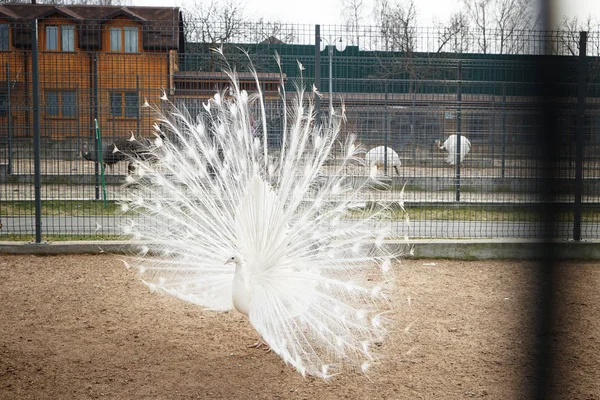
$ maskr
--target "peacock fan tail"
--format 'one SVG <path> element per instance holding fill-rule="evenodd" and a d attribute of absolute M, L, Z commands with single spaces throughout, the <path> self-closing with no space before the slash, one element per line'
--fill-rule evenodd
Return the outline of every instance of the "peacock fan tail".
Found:
<path fill-rule="evenodd" d="M 150 164 L 135 159 L 136 169 L 129 183 L 135 183 L 122 205 L 123 210 L 136 210 L 124 228 L 124 233 L 140 245 L 139 252 L 125 264 L 137 269 L 143 282 L 153 290 L 164 292 L 211 310 L 222 311 L 234 308 L 247 315 L 251 324 L 272 350 L 301 373 L 327 378 L 349 367 L 364 372 L 378 359 L 392 306 L 386 293 L 393 280 L 391 264 L 407 248 L 387 246 L 385 240 L 392 234 L 375 226 L 385 207 L 356 219 L 361 193 L 367 183 L 358 183 L 344 175 L 346 167 L 357 162 L 359 149 L 355 148 L 353 136 L 342 140 L 338 134 L 345 115 L 335 113 L 327 123 L 317 124 L 313 99 L 318 92 L 307 93 L 299 83 L 293 101 L 287 105 L 282 77 L 280 84 L 281 100 L 286 104 L 281 144 L 277 150 L 267 145 L 268 128 L 264 100 L 257 74 L 253 71 L 257 92 L 251 94 L 241 89 L 236 73 L 229 71 L 230 85 L 228 92 L 214 94 L 195 119 L 185 108 L 173 105 L 163 96 L 165 112 L 156 111 L 159 116 L 155 143 L 150 149 L 159 161 Z"/>

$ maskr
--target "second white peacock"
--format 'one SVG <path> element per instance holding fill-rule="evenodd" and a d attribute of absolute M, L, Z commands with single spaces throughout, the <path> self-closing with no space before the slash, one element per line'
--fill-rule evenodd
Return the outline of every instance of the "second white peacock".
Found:
<path fill-rule="evenodd" d="M 316 123 L 312 95 L 298 87 L 293 102 L 286 103 L 280 147 L 273 149 L 267 144 L 268 130 L 264 98 L 255 72 L 256 94 L 250 94 L 240 88 L 236 74 L 231 71 L 228 95 L 218 93 L 206 103 L 196 118 L 165 100 L 170 111 L 161 114 L 154 150 L 159 163 L 136 162 L 136 174 L 129 180 L 134 184 L 123 204 L 123 210 L 135 209 L 124 229 L 127 236 L 145 243 L 127 265 L 138 269 L 142 280 L 151 288 L 216 311 L 235 309 L 246 315 L 264 342 L 285 361 L 301 373 L 327 378 L 350 366 L 365 373 L 380 356 L 376 352 L 386 335 L 386 323 L 391 306 L 386 293 L 392 280 L 392 263 L 405 247 L 389 247 L 384 241 L 390 232 L 375 228 L 378 213 L 361 216 L 360 193 L 366 188 L 343 175 L 346 166 L 358 159 L 352 136 L 342 140 L 338 135 L 343 115 L 334 116 L 325 126 Z M 287 101 L 282 81 L 280 89 L 282 101 Z"/>
<path fill-rule="evenodd" d="M 453 134 L 448 137 L 442 144 L 440 140 L 436 140 L 435 144 L 439 149 L 448 153 L 445 159 L 446 163 L 452 165 L 456 165 L 456 162 L 462 163 L 465 158 L 471 149 L 471 142 L 464 136 L 460 136 L 461 140 L 460 141 L 460 154 L 458 147 L 458 136 Z"/>

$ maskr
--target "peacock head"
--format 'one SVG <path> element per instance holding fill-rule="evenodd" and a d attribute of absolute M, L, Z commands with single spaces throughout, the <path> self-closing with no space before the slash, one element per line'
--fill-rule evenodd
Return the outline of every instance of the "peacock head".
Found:
<path fill-rule="evenodd" d="M 88 144 L 87 142 L 83 142 L 82 145 L 82 157 L 86 160 L 90 161 L 94 161 L 92 157 L 91 153 L 89 150 Z"/>
<path fill-rule="evenodd" d="M 236 265 L 236 266 L 240 266 L 242 265 L 241 258 L 238 256 L 235 255 L 226 260 L 224 264 L 228 264 L 232 263 Z"/>

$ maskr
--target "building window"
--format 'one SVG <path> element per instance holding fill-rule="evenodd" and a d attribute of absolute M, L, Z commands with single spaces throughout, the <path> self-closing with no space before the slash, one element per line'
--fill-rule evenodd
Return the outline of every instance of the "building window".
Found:
<path fill-rule="evenodd" d="M 121 28 L 110 28 L 110 50 L 118 52 L 122 51 L 122 32 Z"/>
<path fill-rule="evenodd" d="M 53 51 L 58 50 L 58 27 L 56 26 L 47 26 L 46 29 L 46 50 L 51 50 Z"/>
<path fill-rule="evenodd" d="M 127 53 L 138 53 L 138 31 L 136 27 L 124 27 L 124 51 Z"/>
<path fill-rule="evenodd" d="M 45 91 L 46 109 L 46 116 L 53 118 L 76 118 L 76 95 L 75 91 Z"/>
<path fill-rule="evenodd" d="M 6 51 L 10 50 L 9 39 L 9 24 L 0 24 L 0 51 Z"/>
<path fill-rule="evenodd" d="M 110 93 L 110 113 L 111 117 L 116 117 L 137 118 L 139 115 L 139 97 L 137 92 L 128 92 L 116 92 Z"/>
<path fill-rule="evenodd" d="M 48 91 L 45 96 L 46 102 L 46 115 L 49 117 L 59 117 L 59 92 L 52 92 Z"/>
<path fill-rule="evenodd" d="M 65 91 L 61 93 L 61 97 L 62 117 L 67 118 L 76 118 L 76 100 L 75 91 Z"/>
<path fill-rule="evenodd" d="M 75 27 L 72 25 L 62 25 L 60 26 L 46 26 L 46 50 L 53 51 L 61 51 L 70 52 L 75 50 Z"/>
<path fill-rule="evenodd" d="M 138 31 L 137 27 L 125 27 L 121 28 L 110 28 L 110 50 L 115 52 L 138 53 Z"/>
<path fill-rule="evenodd" d="M 9 106 L 8 97 L 8 93 L 4 91 L 0 91 L 0 117 L 6 117 L 8 114 Z"/>
<path fill-rule="evenodd" d="M 61 25 L 61 50 L 65 52 L 71 52 L 75 50 L 75 36 L 74 32 L 75 32 L 74 26 L 68 25 Z"/>

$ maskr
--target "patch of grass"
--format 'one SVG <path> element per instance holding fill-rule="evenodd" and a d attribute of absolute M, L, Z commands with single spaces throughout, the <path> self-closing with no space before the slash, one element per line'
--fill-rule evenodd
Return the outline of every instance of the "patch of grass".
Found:
<path fill-rule="evenodd" d="M 600 209 L 597 209 L 593 210 L 583 210 L 582 213 L 582 222 L 590 223 L 595 222 L 600 223 Z M 573 215 L 574 214 L 570 213 L 570 218 L 567 220 L 572 221 L 573 219 Z"/>
<path fill-rule="evenodd" d="M 476 193 L 480 191 L 480 189 L 476 187 L 468 185 L 461 185 L 460 188 L 460 192 L 463 193 Z M 456 191 L 456 188 L 454 188 L 450 191 Z"/>
<path fill-rule="evenodd" d="M 50 242 L 73 241 L 91 241 L 114 240 L 122 240 L 125 238 L 121 235 L 112 235 L 108 234 L 100 235 L 95 234 L 93 235 L 60 234 L 59 234 L 42 235 L 42 241 Z M 35 234 L 8 234 L 6 235 L 0 235 L 0 241 L 21 242 L 35 242 Z"/>
<path fill-rule="evenodd" d="M 455 220 L 478 221 L 511 221 L 534 222 L 540 219 L 534 210 L 518 210 L 504 211 L 492 209 L 466 207 L 456 208 L 426 207 L 407 208 L 408 214 L 412 220 Z"/>
<path fill-rule="evenodd" d="M 518 192 L 518 191 L 511 188 L 510 185 L 493 185 L 490 190 L 490 193 L 505 193 Z M 521 192 L 526 192 L 526 190 L 521 190 Z"/>
<path fill-rule="evenodd" d="M 460 205 L 458 206 L 449 204 L 448 206 L 414 207 L 407 206 L 405 213 L 398 207 L 392 207 L 382 218 L 394 220 L 404 220 L 407 213 L 411 220 L 441 220 L 450 221 L 454 220 L 471 221 L 482 221 L 499 222 L 503 221 L 512 222 L 538 222 L 542 220 L 540 214 L 536 211 L 535 207 L 525 207 L 517 205 L 513 207 L 484 206 L 470 205 Z M 600 208 L 587 208 L 582 211 L 582 222 L 587 223 L 600 222 Z M 378 209 L 368 208 L 352 211 L 347 218 L 351 219 L 365 217 L 373 214 Z M 569 222 L 573 221 L 574 216 L 572 211 L 566 210 L 561 210 L 558 214 L 557 222 Z"/>
<path fill-rule="evenodd" d="M 44 200 L 41 205 L 42 207 L 42 215 L 48 216 L 65 215 L 73 216 L 82 215 L 121 215 L 122 213 L 119 204 L 115 201 L 107 201 L 105 207 L 102 200 Z M 0 201 L 0 215 L 14 216 L 25 215 L 34 215 L 35 211 L 35 201 Z"/>
<path fill-rule="evenodd" d="M 421 206 L 407 206 L 406 210 L 411 220 L 448 220 L 481 221 L 538 222 L 541 218 L 534 206 L 524 206 L 520 205 L 508 206 L 456 204 Z M 119 216 L 123 214 L 117 201 L 107 201 L 106 208 L 101 200 L 50 200 L 42 202 L 42 216 L 56 216 L 60 215 L 73 216 Z M 0 201 L 0 215 L 11 216 L 32 216 L 35 212 L 34 201 Z M 600 222 L 600 207 L 584 207 L 582 214 L 582 223 Z M 369 216 L 377 210 L 368 205 L 365 209 L 354 210 L 348 215 L 348 219 L 354 219 Z M 393 208 L 382 218 L 396 220 L 405 220 L 405 213 L 397 206 Z M 573 220 L 573 212 L 567 208 L 559 211 L 558 222 L 569 222 Z M 125 215 L 135 214 L 136 210 L 129 210 Z M 85 236 L 82 240 L 87 240 L 91 236 Z"/>

